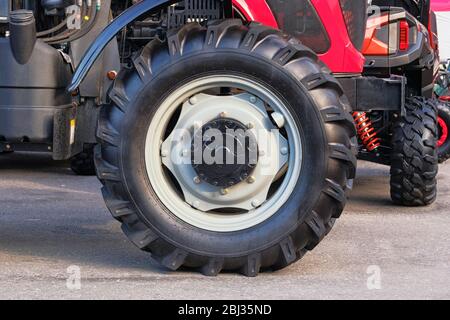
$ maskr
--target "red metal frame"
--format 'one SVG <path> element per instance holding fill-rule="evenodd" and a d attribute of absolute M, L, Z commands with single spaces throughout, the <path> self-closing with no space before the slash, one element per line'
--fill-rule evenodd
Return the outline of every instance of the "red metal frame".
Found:
<path fill-rule="evenodd" d="M 320 59 L 331 69 L 333 73 L 340 73 L 357 74 L 362 72 L 364 67 L 365 58 L 353 44 L 348 34 L 346 25 L 342 14 L 335 14 L 342 11 L 340 5 L 339 0 L 310 0 L 322 22 L 330 40 L 331 44 L 330 49 L 325 53 L 319 55 Z M 273 13 L 265 0 L 233 0 L 234 7 L 249 21 L 256 21 L 268 26 L 279 28 Z"/>

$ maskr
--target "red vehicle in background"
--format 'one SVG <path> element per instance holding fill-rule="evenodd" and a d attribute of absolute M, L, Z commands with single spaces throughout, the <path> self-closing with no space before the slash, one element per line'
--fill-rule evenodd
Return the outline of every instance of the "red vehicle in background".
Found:
<path fill-rule="evenodd" d="M 448 45 L 446 42 L 444 48 L 441 48 L 441 68 L 440 75 L 437 82 L 435 93 L 441 103 L 438 106 L 439 139 L 438 144 L 439 160 L 441 163 L 450 159 L 450 136 L 449 132 L 450 128 L 450 98 L 449 91 L 450 93 L 449 74 L 449 60 L 450 58 Z M 441 15 L 443 15 L 442 19 L 448 18 L 450 11 L 450 1 L 446 0 L 432 0 L 431 5 L 432 5 L 432 9 L 438 16 L 438 27 L 442 21 L 439 20 Z M 442 23 L 441 30 L 449 31 L 445 29 L 449 24 L 444 21 Z"/>

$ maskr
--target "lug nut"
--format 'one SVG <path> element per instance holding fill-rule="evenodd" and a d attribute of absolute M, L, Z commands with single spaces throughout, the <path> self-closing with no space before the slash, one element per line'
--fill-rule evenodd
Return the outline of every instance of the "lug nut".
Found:
<path fill-rule="evenodd" d="M 194 130 L 197 130 L 201 128 L 202 126 L 203 125 L 199 122 L 195 122 L 193 126 Z"/>
<path fill-rule="evenodd" d="M 219 115 L 219 117 L 223 118 L 227 117 L 227 113 L 225 112 L 221 112 Z"/>
<path fill-rule="evenodd" d="M 251 203 L 254 208 L 256 208 L 260 206 L 260 202 L 257 200 L 253 200 L 255 201 L 251 201 L 253 202 Z"/>
<path fill-rule="evenodd" d="M 247 126 L 248 129 L 253 129 L 255 127 L 253 123 L 248 123 Z"/>
<path fill-rule="evenodd" d="M 183 157 L 188 157 L 190 153 L 189 150 L 183 150 L 181 154 L 182 156 Z"/>
<path fill-rule="evenodd" d="M 249 100 L 250 100 L 250 102 L 254 104 L 255 103 L 257 102 L 257 98 L 253 96 L 251 96 Z"/>
<path fill-rule="evenodd" d="M 166 150 L 162 150 L 161 153 L 162 158 L 163 157 L 167 157 L 168 155 L 168 151 Z"/>
<path fill-rule="evenodd" d="M 229 192 L 229 190 L 227 189 L 221 189 L 220 192 L 221 196 L 222 194 L 223 196 L 228 194 Z"/>
<path fill-rule="evenodd" d="M 195 184 L 200 184 L 202 182 L 200 178 L 201 177 L 196 176 L 193 180 Z"/>
<path fill-rule="evenodd" d="M 189 103 L 192 105 L 194 105 L 198 102 L 198 98 L 195 96 L 194 96 L 189 99 Z"/>
<path fill-rule="evenodd" d="M 283 147 L 281 150 L 281 154 L 283 155 L 287 155 L 289 153 L 289 149 L 287 147 Z"/>
<path fill-rule="evenodd" d="M 247 180 L 247 181 L 249 184 L 253 184 L 256 180 L 257 179 L 253 176 L 250 176 Z"/>

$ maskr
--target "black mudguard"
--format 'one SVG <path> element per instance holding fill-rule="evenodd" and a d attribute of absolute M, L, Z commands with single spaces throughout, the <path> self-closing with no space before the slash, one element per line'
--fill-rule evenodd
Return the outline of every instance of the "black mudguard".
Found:
<path fill-rule="evenodd" d="M 127 25 L 146 13 L 156 12 L 161 9 L 179 1 L 176 0 L 145 0 L 134 5 L 125 11 L 111 22 L 96 39 L 88 49 L 84 55 L 75 72 L 70 85 L 67 90 L 71 92 L 78 88 L 94 64 L 110 41 Z"/>
<path fill-rule="evenodd" d="M 123 28 L 145 14 L 156 13 L 162 9 L 181 1 L 179 0 L 144 0 L 134 5 L 115 18 L 103 31 L 91 45 L 84 55 L 75 72 L 68 90 L 71 92 L 77 89 L 83 81 L 96 61 L 109 43 Z M 227 10 L 231 7 L 231 0 L 216 0 L 224 3 Z"/>

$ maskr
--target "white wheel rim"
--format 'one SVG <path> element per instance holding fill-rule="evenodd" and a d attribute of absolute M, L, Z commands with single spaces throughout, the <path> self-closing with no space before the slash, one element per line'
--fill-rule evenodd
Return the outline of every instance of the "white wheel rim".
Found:
<path fill-rule="evenodd" d="M 300 176 L 302 164 L 302 143 L 299 129 L 289 110 L 282 101 L 266 87 L 252 80 L 233 75 L 226 75 L 222 76 L 210 76 L 197 79 L 190 82 L 177 89 L 166 98 L 157 110 L 149 127 L 145 144 L 145 160 L 148 178 L 156 194 L 165 207 L 177 217 L 190 225 L 206 230 L 218 232 L 233 232 L 253 227 L 265 221 L 274 215 L 288 200 L 294 190 Z M 264 203 L 252 210 L 242 213 L 235 214 L 215 212 L 207 212 L 199 210 L 187 203 L 185 198 L 174 186 L 161 157 L 161 149 L 167 129 L 169 121 L 180 106 L 192 97 L 209 89 L 223 87 L 238 88 L 259 98 L 269 105 L 273 111 L 280 115 L 284 116 L 285 121 L 284 126 L 289 146 L 288 165 L 282 181 L 274 193 Z"/>

